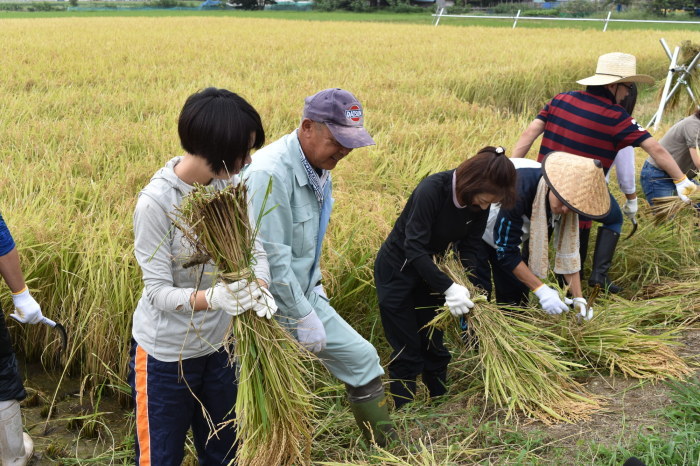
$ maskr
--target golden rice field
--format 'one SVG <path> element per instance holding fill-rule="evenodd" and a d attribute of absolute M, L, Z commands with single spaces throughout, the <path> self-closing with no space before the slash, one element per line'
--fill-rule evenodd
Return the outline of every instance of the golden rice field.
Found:
<path fill-rule="evenodd" d="M 574 81 L 593 73 L 598 55 L 619 50 L 637 55 L 639 72 L 663 78 L 668 62 L 657 40 L 663 36 L 672 46 L 691 38 L 689 32 L 547 30 L 326 22 L 200 17 L 168 18 L 73 18 L 0 20 L 0 159 L 2 163 L 0 210 L 18 243 L 31 287 L 46 315 L 69 328 L 71 344 L 67 362 L 72 374 L 88 378 L 91 383 L 124 381 L 127 370 L 131 315 L 141 292 L 140 273 L 133 257 L 132 213 L 137 193 L 164 162 L 180 152 L 176 129 L 177 115 L 187 95 L 207 86 L 225 87 L 248 98 L 262 116 L 270 142 L 296 128 L 305 96 L 327 87 L 343 87 L 356 94 L 365 107 L 366 124 L 378 145 L 355 151 L 334 172 L 337 203 L 324 252 L 325 275 L 337 309 L 388 356 L 374 302 L 370 271 L 374 255 L 413 186 L 426 174 L 453 167 L 484 145 L 511 146 L 547 99 L 560 91 L 578 88 Z M 45 328 L 13 326 L 18 352 L 52 363 L 44 347 L 51 339 Z M 653 270 L 619 270 L 630 280 L 659 281 L 664 274 L 661 259 L 679 260 L 675 252 L 661 252 Z M 654 106 L 648 91 L 639 107 L 639 119 L 647 122 Z M 621 263 L 633 268 L 640 262 L 637 252 L 623 248 Z M 641 231 L 636 243 L 662 241 Z M 9 293 L 3 293 L 3 308 L 9 307 Z"/>

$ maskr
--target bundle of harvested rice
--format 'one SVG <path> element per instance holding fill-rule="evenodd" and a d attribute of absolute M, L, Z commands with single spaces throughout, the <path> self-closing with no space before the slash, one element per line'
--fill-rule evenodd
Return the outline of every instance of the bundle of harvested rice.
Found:
<path fill-rule="evenodd" d="M 667 303 L 664 299 L 650 305 L 645 301 L 627 301 L 619 297 L 602 308 L 598 307 L 595 317 L 587 322 L 582 322 L 573 316 L 553 324 L 561 327 L 560 334 L 571 344 L 575 355 L 585 360 L 590 367 L 609 370 L 611 376 L 616 370 L 628 377 L 656 380 L 670 378 L 678 379 L 690 373 L 690 369 L 683 359 L 678 356 L 671 347 L 676 341 L 677 327 L 657 334 L 645 334 L 635 330 L 644 324 L 649 325 L 653 322 L 672 316 L 678 311 L 669 312 L 660 308 Z"/>
<path fill-rule="evenodd" d="M 696 73 L 689 73 L 684 79 L 684 84 L 689 86 L 689 93 L 678 92 L 669 94 L 665 107 L 666 111 L 681 107 L 684 114 L 689 114 L 697 111 L 697 104 L 693 96 L 700 92 L 700 78 L 698 78 Z M 691 69 L 690 66 L 693 60 L 700 51 L 700 44 L 686 40 L 681 42 L 677 63 L 680 70 L 682 66 L 688 67 L 685 69 Z M 665 79 L 662 79 L 659 83 L 659 88 L 657 93 L 659 100 L 663 98 L 663 94 Z M 688 95 L 692 95 L 689 100 Z"/>
<path fill-rule="evenodd" d="M 572 369 L 582 367 L 578 364 L 561 359 L 562 352 L 558 345 L 559 338 L 556 334 L 542 329 L 543 325 L 536 317 L 525 311 L 521 314 L 501 310 L 487 300 L 468 279 L 460 262 L 453 257 L 446 257 L 438 265 L 453 281 L 468 288 L 475 302 L 475 308 L 467 315 L 468 325 L 478 340 L 478 364 L 484 383 L 486 399 L 507 410 L 508 418 L 516 410 L 547 423 L 560 421 L 571 422 L 588 419 L 590 415 L 601 408 L 601 400 L 588 392 L 569 375 Z M 453 320 L 448 309 L 444 309 L 429 325 L 445 328 Z"/>
<path fill-rule="evenodd" d="M 631 289 L 652 285 L 673 278 L 679 278 L 683 273 L 698 263 L 698 250 L 699 246 L 697 231 L 690 218 L 684 218 L 695 216 L 690 208 L 681 214 L 683 220 L 669 222 L 654 226 L 651 216 L 647 215 L 645 207 L 640 214 L 638 231 L 634 236 L 618 243 L 618 253 L 616 257 L 616 270 L 620 280 L 627 283 Z"/>
<path fill-rule="evenodd" d="M 654 224 L 658 225 L 676 217 L 683 212 L 696 213 L 694 207 L 700 200 L 700 192 L 689 196 L 691 202 L 687 203 L 683 201 L 677 196 L 665 196 L 652 199 L 654 200 L 654 204 L 650 209 L 654 217 Z"/>
<path fill-rule="evenodd" d="M 616 370 L 628 377 L 643 379 L 659 380 L 668 378 L 679 379 L 693 372 L 684 360 L 677 355 L 670 346 L 674 341 L 673 330 L 656 335 L 643 334 L 631 328 L 620 325 L 619 321 L 609 321 L 600 317 L 600 312 L 598 317 L 584 324 L 575 323 L 570 326 L 569 333 L 576 354 L 587 361 L 591 367 L 609 370 L 611 376 Z"/>
<path fill-rule="evenodd" d="M 696 319 L 693 302 L 700 304 L 700 292 L 694 297 L 692 293 L 686 296 L 671 293 L 663 294 L 657 294 L 663 289 L 671 289 L 664 286 L 653 291 L 654 296 L 641 300 L 630 300 L 614 295 L 609 295 L 601 305 L 596 306 L 597 309 L 602 305 L 610 314 L 625 316 L 624 326 L 639 329 L 664 328 L 678 328 Z M 652 288 L 647 286 L 646 293 L 652 294 Z"/>
<path fill-rule="evenodd" d="M 260 318 L 251 311 L 233 318 L 228 344 L 234 347 L 231 363 L 238 364 L 239 374 L 237 399 L 235 409 L 239 446 L 235 460 L 241 465 L 277 465 L 308 464 L 310 460 L 311 428 L 313 397 L 303 376 L 303 360 L 309 356 L 279 324 L 276 320 Z M 252 252 L 256 229 L 251 228 L 247 211 L 248 205 L 245 184 L 236 187 L 230 186 L 218 192 L 199 185 L 185 198 L 175 221 L 195 247 L 199 254 L 212 259 L 217 266 L 219 279 L 229 282 L 244 279 L 251 281 L 255 280 L 251 265 L 254 259 Z"/>

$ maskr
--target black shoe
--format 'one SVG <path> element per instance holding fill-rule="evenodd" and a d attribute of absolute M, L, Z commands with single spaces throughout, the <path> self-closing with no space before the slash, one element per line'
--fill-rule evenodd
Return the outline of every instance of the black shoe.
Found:
<path fill-rule="evenodd" d="M 391 380 L 390 385 L 390 391 L 395 405 L 395 409 L 399 409 L 406 404 L 411 402 L 414 400 L 416 389 L 416 380 Z"/>
<path fill-rule="evenodd" d="M 622 291 L 620 287 L 611 282 L 608 277 L 608 273 L 620 234 L 603 227 L 599 227 L 596 241 L 591 274 L 588 282 L 590 286 L 599 285 L 602 289 L 611 293 L 616 294 Z"/>
<path fill-rule="evenodd" d="M 439 397 L 445 394 L 447 391 L 446 382 L 447 384 L 447 370 L 446 370 L 435 373 L 428 373 L 424 372 L 422 375 L 422 379 L 424 384 L 428 390 L 429 395 L 431 399 Z"/>

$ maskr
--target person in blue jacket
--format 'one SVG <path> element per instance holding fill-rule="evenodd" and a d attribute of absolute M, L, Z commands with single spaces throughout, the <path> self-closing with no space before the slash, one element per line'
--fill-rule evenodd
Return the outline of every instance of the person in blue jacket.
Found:
<path fill-rule="evenodd" d="M 483 237 L 488 253 L 487 260 L 479 264 L 479 276 L 492 277 L 496 302 L 505 305 L 522 305 L 527 303 L 530 291 L 538 298 L 540 306 L 547 314 L 560 314 L 569 310 L 569 301 L 556 290 L 546 284 L 550 265 L 548 254 L 550 231 L 553 230 L 552 240 L 555 244 L 554 272 L 563 276 L 574 299 L 571 303 L 582 318 L 588 320 L 593 317 L 593 311 L 583 297 L 580 276 L 581 259 L 579 253 L 579 214 L 595 219 L 603 217 L 610 209 L 610 202 L 602 166 L 598 161 L 563 152 L 550 152 L 541 163 L 521 158 L 510 159 L 517 172 L 517 202 L 513 208 L 496 205 L 491 206 L 488 223 Z M 571 173 L 577 173 L 573 183 Z"/>
<path fill-rule="evenodd" d="M 500 202 L 507 206 L 513 205 L 515 198 L 515 170 L 502 147 L 487 146 L 454 169 L 440 172 L 424 178 L 412 193 L 389 235 L 378 252 L 374 267 L 374 275 L 383 327 L 387 339 L 393 349 L 389 370 L 391 378 L 391 393 L 397 409 L 414 399 L 417 378 L 420 374 L 432 398 L 446 393 L 448 363 L 451 358 L 443 343 L 443 332 L 426 330 L 424 326 L 436 315 L 437 309 L 445 304 L 454 316 L 464 316 L 473 306 L 468 288 L 454 282 L 436 266 L 433 256 L 443 254 L 455 245 L 463 265 L 467 268 L 474 268 L 478 262 L 476 258 L 483 248 L 481 237 L 484 231 L 491 203 Z"/>
<path fill-rule="evenodd" d="M 29 435 L 23 432 L 19 401 L 27 397 L 19 372 L 17 362 L 3 314 L 0 318 L 0 456 L 2 465 L 26 465 L 33 454 L 33 443 Z M 17 321 L 26 324 L 36 324 L 42 321 L 43 316 L 39 305 L 31 295 L 24 279 L 17 250 L 12 236 L 4 220 L 0 214 L 0 273 L 11 291 L 15 312 L 9 315 Z"/>

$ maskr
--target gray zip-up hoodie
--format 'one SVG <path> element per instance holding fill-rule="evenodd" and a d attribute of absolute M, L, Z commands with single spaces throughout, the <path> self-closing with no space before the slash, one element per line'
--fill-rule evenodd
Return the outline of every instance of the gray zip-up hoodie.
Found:
<path fill-rule="evenodd" d="M 151 356 L 161 361 L 175 361 L 203 356 L 220 349 L 231 319 L 230 315 L 224 312 L 208 310 L 193 312 L 189 298 L 194 291 L 197 279 L 201 276 L 199 290 L 210 288 L 213 284 L 215 268 L 211 263 L 205 265 L 202 274 L 202 266 L 183 268 L 193 251 L 180 230 L 174 227 L 171 219 L 182 200 L 194 187 L 183 182 L 174 172 L 174 167 L 183 157 L 175 157 L 154 175 L 149 183 L 139 194 L 134 215 L 135 256 L 143 272 L 144 290 L 134 313 L 132 334 L 137 343 Z M 257 278 L 270 282 L 268 261 L 260 242 L 256 239 L 254 272 Z M 211 185 L 219 190 L 230 184 L 238 185 L 239 179 L 237 175 L 228 180 L 213 180 Z"/>

